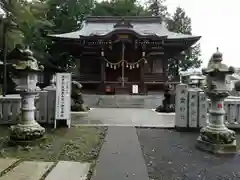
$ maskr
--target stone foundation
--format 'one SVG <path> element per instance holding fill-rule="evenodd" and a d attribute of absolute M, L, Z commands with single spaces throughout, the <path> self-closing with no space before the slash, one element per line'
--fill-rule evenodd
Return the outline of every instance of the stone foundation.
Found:
<path fill-rule="evenodd" d="M 237 152 L 236 140 L 235 139 L 232 143 L 228 144 L 215 144 L 205 141 L 203 141 L 201 137 L 198 137 L 196 146 L 198 149 L 206 151 L 211 153 L 218 154 L 236 154 Z"/>
<path fill-rule="evenodd" d="M 28 142 L 37 140 L 43 138 L 45 131 L 46 130 L 37 123 L 33 123 L 35 124 L 25 124 L 27 125 L 22 124 L 18 124 L 10 127 L 10 140 L 16 142 L 16 143 L 20 142 Z"/>

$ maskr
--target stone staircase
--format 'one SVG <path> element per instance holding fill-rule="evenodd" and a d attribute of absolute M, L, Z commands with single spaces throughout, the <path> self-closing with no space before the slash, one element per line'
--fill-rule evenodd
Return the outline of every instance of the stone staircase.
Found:
<path fill-rule="evenodd" d="M 133 98 L 123 97 L 116 97 L 112 98 L 101 98 L 99 103 L 100 107 L 105 107 L 110 108 L 108 107 L 119 108 L 133 108 L 137 107 L 140 108 L 144 108 L 144 100 L 142 99 Z"/>

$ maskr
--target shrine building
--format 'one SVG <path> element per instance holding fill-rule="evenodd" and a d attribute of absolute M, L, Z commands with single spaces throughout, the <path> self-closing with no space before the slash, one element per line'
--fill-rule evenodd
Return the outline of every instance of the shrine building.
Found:
<path fill-rule="evenodd" d="M 86 18 L 81 29 L 74 32 L 66 33 L 62 34 L 48 35 L 55 43 L 51 50 L 57 47 L 57 51 L 68 52 L 77 60 L 76 65 L 77 69 L 73 78 L 82 84 L 85 91 L 91 91 L 96 93 L 129 94 L 133 93 L 140 94 L 146 94 L 150 91 L 161 91 L 163 83 L 177 84 L 181 81 L 178 72 L 172 72 L 168 71 L 168 67 L 171 58 L 179 55 L 199 40 L 201 36 L 196 36 L 170 32 L 160 17 L 104 17 L 106 16 L 95 17 L 91 16 Z M 135 92 L 132 91 L 135 86 Z"/>

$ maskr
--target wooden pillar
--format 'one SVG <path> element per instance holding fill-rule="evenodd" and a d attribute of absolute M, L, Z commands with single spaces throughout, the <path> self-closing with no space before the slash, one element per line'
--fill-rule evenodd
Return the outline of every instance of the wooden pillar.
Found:
<path fill-rule="evenodd" d="M 101 82 L 103 82 L 104 83 L 106 79 L 104 78 L 106 78 L 105 75 L 105 62 L 103 58 L 101 61 Z"/>
<path fill-rule="evenodd" d="M 144 80 L 144 68 L 145 64 L 143 62 L 140 67 L 140 93 L 142 94 L 146 94 L 146 90 Z"/>
<path fill-rule="evenodd" d="M 106 69 L 105 66 L 105 61 L 103 57 L 101 60 L 101 80 L 100 89 L 100 93 L 104 93 L 105 83 L 106 79 L 105 70 Z"/>
<path fill-rule="evenodd" d="M 164 77 L 164 81 L 165 83 L 168 79 L 168 56 L 164 56 L 163 61 L 163 71 L 164 75 L 163 73 Z"/>
<path fill-rule="evenodd" d="M 179 67 L 179 64 L 180 62 L 178 57 L 176 61 L 177 65 L 177 71 L 175 72 L 175 76 L 177 76 L 179 81 L 180 81 Z"/>

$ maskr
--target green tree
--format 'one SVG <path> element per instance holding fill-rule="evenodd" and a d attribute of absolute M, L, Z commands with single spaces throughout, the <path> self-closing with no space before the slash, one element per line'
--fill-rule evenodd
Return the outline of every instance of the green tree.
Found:
<path fill-rule="evenodd" d="M 47 5 L 39 1 L 28 2 L 27 0 L 10 0 L 6 1 L 3 1 L 2 6 L 7 15 L 4 24 L 7 29 L 7 41 L 8 49 L 10 50 L 14 48 L 17 43 L 22 45 L 29 46 L 34 50 L 38 50 L 44 53 L 45 47 L 45 42 L 42 36 L 42 30 L 52 25 L 46 18 L 44 13 L 47 9 Z M 0 37 L 4 36 L 3 35 L 1 30 Z M 0 24 L 3 25 L 3 23 Z"/>
<path fill-rule="evenodd" d="M 180 58 L 178 57 L 174 58 L 169 62 L 173 62 L 170 65 L 170 69 L 172 69 L 176 68 L 176 62 L 177 62 L 176 58 L 180 59 L 179 60 L 179 67 L 184 71 L 190 68 L 198 68 L 200 67 L 202 62 L 200 58 L 201 54 L 200 45 L 199 43 L 191 47 L 184 52 L 184 56 Z M 192 35 L 191 18 L 187 16 L 185 12 L 182 8 L 178 7 L 175 12 L 173 16 L 169 19 L 168 20 L 168 29 L 173 32 Z"/>
<path fill-rule="evenodd" d="M 48 34 L 52 33 L 53 34 L 57 34 L 66 33 L 78 30 L 81 28 L 82 22 L 86 16 L 90 14 L 94 5 L 94 1 L 92 0 L 43 0 L 41 1 L 46 3 L 48 7 L 46 14 L 48 21 L 52 22 L 53 26 L 48 30 Z M 48 51 L 52 52 L 47 54 L 45 59 L 54 66 L 57 67 L 59 66 L 65 70 L 67 70 L 75 64 L 74 59 L 69 52 L 65 52 L 60 50 L 62 48 L 54 48 L 50 42 L 48 45 Z"/>
<path fill-rule="evenodd" d="M 45 12 L 47 11 L 48 7 L 46 3 L 43 3 L 38 1 L 35 1 L 31 2 L 25 2 L 24 8 L 24 12 L 22 15 L 22 17 L 18 22 L 19 29 L 24 33 L 24 44 L 33 47 L 39 47 L 38 43 L 40 42 L 43 37 L 42 36 L 42 31 L 45 29 L 49 29 L 54 25 L 48 20 L 47 20 Z"/>
<path fill-rule="evenodd" d="M 110 0 L 112 1 L 107 1 L 97 2 L 91 14 L 91 15 L 96 16 L 137 16 L 148 15 L 149 13 L 135 0 Z"/>
<path fill-rule="evenodd" d="M 22 1 L 18 0 L 5 0 L 1 1 L 1 7 L 5 13 L 6 15 L 4 19 L 1 19 L 0 27 L 1 25 L 0 38 L 2 41 L 3 37 L 3 36 L 7 36 L 7 48 L 11 50 L 12 49 L 14 48 L 16 44 L 21 44 L 23 43 L 24 35 L 22 31 L 17 27 L 19 18 L 23 17 L 22 16 L 23 11 L 22 8 Z M 6 34 L 2 34 L 4 33 L 3 28 L 6 28 Z M 1 43 L 1 50 L 3 47 L 3 40 Z"/>
<path fill-rule="evenodd" d="M 146 8 L 149 13 L 153 16 L 159 16 L 163 18 L 164 19 L 169 18 L 170 15 L 167 10 L 167 6 L 164 5 L 165 0 L 149 0 L 147 4 L 147 8 Z"/>
<path fill-rule="evenodd" d="M 26 2 L 25 0 L 24 5 L 24 10 L 22 14 L 22 18 L 18 21 L 19 26 L 18 24 L 19 29 L 23 32 L 24 36 L 23 44 L 30 47 L 34 53 L 36 58 L 40 61 L 43 62 L 46 57 L 46 52 L 48 41 L 44 36 L 43 31 L 43 30 L 50 29 L 53 25 L 48 19 L 47 21 L 46 12 L 48 9 L 48 5 L 44 2 L 38 1 Z"/>
<path fill-rule="evenodd" d="M 92 0 L 46 0 L 47 5 L 48 4 L 49 8 L 47 12 L 47 18 L 54 23 L 52 30 L 55 33 L 64 33 L 71 32 L 77 30 L 81 27 L 81 24 L 84 19 L 84 17 L 90 14 L 94 6 L 94 1 Z"/>

